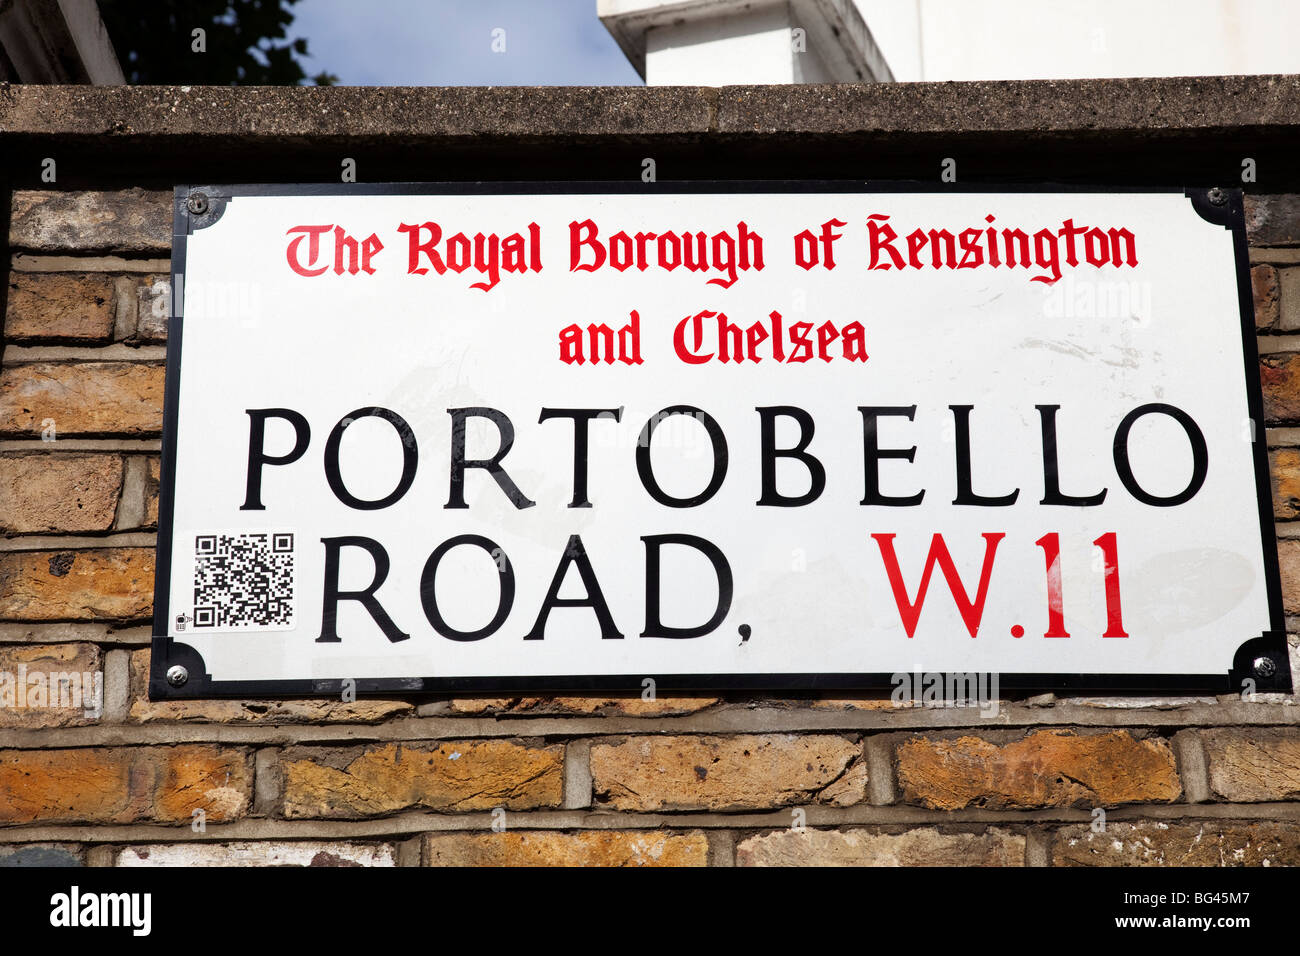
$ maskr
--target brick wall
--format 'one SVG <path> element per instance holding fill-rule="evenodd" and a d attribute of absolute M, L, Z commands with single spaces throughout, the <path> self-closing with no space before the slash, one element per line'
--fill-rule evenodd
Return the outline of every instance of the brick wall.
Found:
<path fill-rule="evenodd" d="M 146 699 L 170 248 L 170 193 L 136 188 L 110 191 L 13 191 L 11 198 L 0 425 L 0 672 L 101 674 L 103 711 L 0 706 L 0 865 L 59 862 L 101 865 L 244 863 L 308 865 L 577 864 L 728 866 L 818 863 L 1037 865 L 1300 864 L 1300 700 L 1294 697 L 1036 697 L 1007 701 L 995 720 L 971 710 L 893 706 L 885 693 L 829 698 L 802 696 L 424 698 L 419 700 L 150 702 Z M 1300 616 L 1300 199 L 1280 194 L 1250 201 L 1251 259 L 1287 613 Z"/>

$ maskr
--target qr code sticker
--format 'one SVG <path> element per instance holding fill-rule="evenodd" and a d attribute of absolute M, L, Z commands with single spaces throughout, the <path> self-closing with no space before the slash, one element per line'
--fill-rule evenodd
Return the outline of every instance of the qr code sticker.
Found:
<path fill-rule="evenodd" d="M 280 630 L 294 627 L 295 535 L 289 532 L 264 533 L 200 534 L 194 536 L 193 611 L 187 622 L 196 630 Z"/>

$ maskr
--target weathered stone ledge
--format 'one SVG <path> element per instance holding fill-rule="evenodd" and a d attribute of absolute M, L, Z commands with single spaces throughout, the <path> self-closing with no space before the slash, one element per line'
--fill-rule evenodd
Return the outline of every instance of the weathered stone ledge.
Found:
<path fill-rule="evenodd" d="M 983 133 L 1122 132 L 1127 136 L 1169 131 L 1300 128 L 1300 77 L 1292 75 L 829 85 L 696 87 L 470 87 L 447 88 L 357 87 L 116 87 L 0 85 L 0 136 L 74 137 L 99 142 L 106 138 L 238 137 L 271 143 L 289 138 L 359 137 L 405 142 L 484 136 L 596 138 L 745 133 Z"/>
<path fill-rule="evenodd" d="M 127 746 L 205 742 L 267 746 L 288 746 L 301 743 L 360 744 L 373 742 L 455 740 L 474 738 L 538 738 L 571 739 L 656 734 L 687 735 L 872 731 L 877 733 L 928 730 L 974 730 L 986 736 L 1000 731 L 1036 727 L 1144 728 L 1291 727 L 1300 725 L 1300 705 L 1239 703 L 1168 709 L 1110 708 L 1062 704 L 1051 708 L 1004 707 L 999 719 L 979 720 L 977 713 L 954 709 L 915 708 L 842 712 L 804 709 L 751 708 L 743 704 L 725 705 L 711 712 L 679 717 L 517 717 L 501 719 L 470 717 L 397 718 L 381 724 L 234 724 L 160 720 L 143 724 L 102 724 L 82 727 L 0 731 L 0 747 L 18 749 Z"/>
<path fill-rule="evenodd" d="M 393 837 L 430 832 L 491 832 L 491 812 L 452 814 L 409 812 L 379 819 L 290 821 L 250 818 L 223 824 L 208 823 L 205 833 L 195 833 L 189 825 L 32 825 L 0 828 L 0 844 L 48 842 L 114 843 L 163 842 L 203 843 L 266 839 L 349 839 Z M 507 811 L 508 829 L 584 830 L 718 829 L 725 830 L 789 830 L 794 806 L 768 812 L 728 813 L 701 812 L 639 813 L 586 810 Z M 855 826 L 939 826 L 956 829 L 994 824 L 1005 827 L 1089 823 L 1094 819 L 1090 809 L 936 811 L 910 806 L 858 806 L 839 808 L 810 804 L 803 807 L 808 828 Z M 1245 821 L 1300 822 L 1300 803 L 1262 803 L 1254 804 L 1144 804 L 1106 810 L 1107 824 L 1137 821 Z"/>

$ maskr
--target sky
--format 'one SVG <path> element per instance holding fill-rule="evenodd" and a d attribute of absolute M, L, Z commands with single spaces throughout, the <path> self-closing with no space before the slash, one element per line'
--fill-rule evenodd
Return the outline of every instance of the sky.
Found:
<path fill-rule="evenodd" d="M 301 59 L 309 76 L 325 70 L 338 76 L 340 85 L 413 86 L 468 85 L 639 85 L 643 83 L 596 15 L 596 0 L 363 0 L 302 0 L 291 8 L 296 14 L 288 34 L 306 38 L 311 56 Z M 504 43 L 504 52 L 494 52 L 494 30 L 498 48 Z"/>

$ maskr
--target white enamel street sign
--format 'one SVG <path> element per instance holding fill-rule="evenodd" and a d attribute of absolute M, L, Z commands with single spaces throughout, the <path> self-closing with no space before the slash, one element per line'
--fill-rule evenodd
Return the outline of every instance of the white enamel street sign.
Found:
<path fill-rule="evenodd" d="M 155 697 L 462 689 L 694 687 L 821 688 L 888 685 L 897 673 L 994 672 L 1006 687 L 1289 687 L 1239 192 L 1214 190 L 945 189 L 854 184 L 650 184 L 178 187 L 153 672 Z"/>

